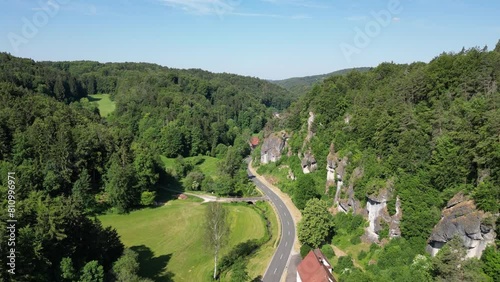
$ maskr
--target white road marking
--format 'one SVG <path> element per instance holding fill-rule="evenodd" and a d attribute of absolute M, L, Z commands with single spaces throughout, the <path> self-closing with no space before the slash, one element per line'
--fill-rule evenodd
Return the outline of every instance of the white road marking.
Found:
<path fill-rule="evenodd" d="M 281 254 L 280 259 L 281 260 L 283 258 L 283 254 Z"/>
<path fill-rule="evenodd" d="M 277 271 L 277 267 L 274 272 L 275 275 Z"/>
<path fill-rule="evenodd" d="M 285 242 L 285 248 L 288 244 L 288 242 Z"/>
<path fill-rule="evenodd" d="M 290 223 L 291 222 L 287 221 L 287 224 L 290 225 Z"/>
<path fill-rule="evenodd" d="M 288 235 L 292 234 L 290 233 L 292 232 L 288 231 Z"/>
<path fill-rule="evenodd" d="M 283 207 L 280 203 L 280 207 L 283 208 Z"/>

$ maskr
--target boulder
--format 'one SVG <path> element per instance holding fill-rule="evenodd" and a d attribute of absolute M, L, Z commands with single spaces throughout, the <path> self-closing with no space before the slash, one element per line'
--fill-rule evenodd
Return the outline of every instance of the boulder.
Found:
<path fill-rule="evenodd" d="M 496 236 L 493 227 L 483 223 L 486 218 L 493 215 L 487 214 L 482 211 L 476 209 L 475 203 L 459 192 L 450 200 L 442 212 L 442 218 L 434 228 L 428 241 L 427 251 L 433 256 L 449 241 L 456 236 L 462 239 L 463 244 L 467 251 L 467 257 L 475 257 L 480 258 L 482 252 L 488 244 L 493 244 Z"/>

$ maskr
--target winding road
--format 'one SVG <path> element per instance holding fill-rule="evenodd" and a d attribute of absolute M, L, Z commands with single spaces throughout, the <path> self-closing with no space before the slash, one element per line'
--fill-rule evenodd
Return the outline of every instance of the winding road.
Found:
<path fill-rule="evenodd" d="M 249 177 L 254 183 L 269 199 L 274 205 L 279 216 L 279 220 L 281 225 L 281 235 L 278 247 L 274 255 L 262 280 L 264 282 L 280 282 L 284 273 L 295 242 L 295 225 L 291 214 L 287 207 L 280 197 L 258 179 L 248 170 Z"/>

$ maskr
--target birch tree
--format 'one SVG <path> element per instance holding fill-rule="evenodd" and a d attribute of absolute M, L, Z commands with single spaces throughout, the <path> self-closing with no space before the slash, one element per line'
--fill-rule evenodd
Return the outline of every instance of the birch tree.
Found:
<path fill-rule="evenodd" d="M 221 203 L 216 202 L 208 203 L 206 211 L 205 228 L 205 233 L 206 237 L 207 245 L 211 250 L 214 254 L 214 280 L 217 276 L 217 263 L 219 252 L 223 244 L 227 242 L 228 237 L 229 233 L 229 228 L 227 222 L 227 212 Z"/>

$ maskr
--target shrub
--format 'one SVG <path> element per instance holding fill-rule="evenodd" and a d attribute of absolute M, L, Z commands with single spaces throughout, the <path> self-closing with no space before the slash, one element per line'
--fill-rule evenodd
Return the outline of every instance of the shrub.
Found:
<path fill-rule="evenodd" d="M 201 172 L 197 171 L 193 171 L 189 172 L 184 181 L 184 188 L 187 190 L 197 191 L 201 188 L 204 178 L 205 180 L 205 175 Z"/>
<path fill-rule="evenodd" d="M 141 193 L 141 199 L 140 204 L 144 206 L 150 206 L 154 204 L 156 196 L 156 192 L 154 191 L 145 191 Z"/>
<path fill-rule="evenodd" d="M 341 258 L 340 256 L 337 264 L 336 269 L 341 272 L 343 270 L 348 269 L 352 269 L 354 265 L 353 266 L 352 257 L 350 256 L 342 256 Z"/>
<path fill-rule="evenodd" d="M 368 253 L 363 250 L 358 254 L 358 260 L 362 260 L 367 257 Z"/>
<path fill-rule="evenodd" d="M 389 238 L 389 224 L 386 223 L 388 222 L 382 221 L 381 220 L 380 224 L 382 228 L 378 233 L 378 235 L 381 240 L 387 238 Z"/>
<path fill-rule="evenodd" d="M 321 247 L 321 252 L 325 255 L 327 259 L 331 260 L 334 256 L 335 258 L 335 254 L 331 246 L 327 244 Z"/>
<path fill-rule="evenodd" d="M 370 246 L 370 248 L 369 252 L 372 253 L 381 248 L 380 247 L 378 244 L 374 243 L 373 242 Z"/>
<path fill-rule="evenodd" d="M 350 241 L 351 244 L 356 245 L 361 243 L 361 240 L 359 236 L 355 236 L 351 238 Z"/>
<path fill-rule="evenodd" d="M 387 210 L 390 216 L 391 215 L 395 215 L 396 213 L 396 198 L 394 197 L 388 201 L 387 202 Z"/>
<path fill-rule="evenodd" d="M 307 255 L 312 249 L 312 247 L 306 244 L 302 245 L 300 249 L 300 253 L 302 258 L 305 258 L 306 255 L 307 257 Z"/>

